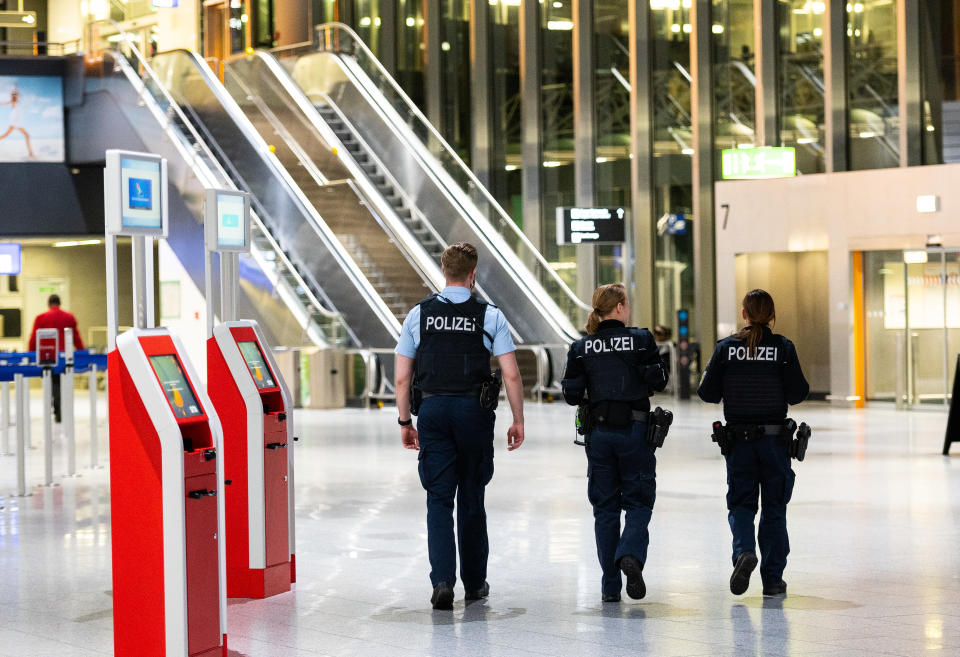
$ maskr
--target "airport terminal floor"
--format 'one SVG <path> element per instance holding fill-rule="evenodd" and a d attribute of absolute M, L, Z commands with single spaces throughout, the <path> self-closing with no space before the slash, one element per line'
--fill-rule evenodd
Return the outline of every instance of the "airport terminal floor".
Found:
<path fill-rule="evenodd" d="M 960 654 L 960 456 L 940 457 L 946 415 L 940 412 L 899 412 L 881 405 L 857 412 L 809 402 L 792 413 L 815 429 L 807 459 L 795 466 L 797 482 L 788 516 L 792 551 L 785 576 L 790 588 L 786 599 L 763 599 L 756 573 L 747 595 L 735 598 L 728 590 L 730 540 L 724 501 L 725 477 L 722 459 L 708 436 L 718 408 L 691 401 L 674 406 L 677 420 L 665 447 L 658 451 L 658 495 L 653 518 L 645 600 L 602 605 L 583 450 L 572 445 L 572 410 L 560 404 L 527 404 L 527 443 L 511 454 L 504 447 L 509 412 L 501 408 L 497 429 L 496 473 L 486 494 L 491 546 L 489 599 L 465 606 L 460 585 L 453 613 L 430 610 L 424 496 L 418 479 L 415 453 L 400 448 L 394 410 L 297 411 L 297 583 L 292 591 L 263 600 L 229 600 L 228 645 L 232 657 L 556 655 L 744 656 L 833 655 L 854 657 Z M 0 457 L 0 572 L 0 657 L 90 657 L 112 654 L 109 471 L 83 468 L 81 478 L 61 480 L 56 488 L 33 488 L 31 498 L 5 496 L 15 486 L 13 457 Z M 86 402 L 78 392 L 79 461 L 87 465 Z M 41 431 L 35 427 L 29 482 L 42 481 Z"/>

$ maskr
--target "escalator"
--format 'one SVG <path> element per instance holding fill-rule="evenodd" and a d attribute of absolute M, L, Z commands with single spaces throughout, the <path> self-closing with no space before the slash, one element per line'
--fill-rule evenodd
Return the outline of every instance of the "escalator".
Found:
<path fill-rule="evenodd" d="M 548 346 L 553 364 L 560 364 L 567 344 L 579 336 L 571 320 L 589 310 L 561 279 L 379 63 L 354 32 L 342 24 L 320 26 L 322 48 L 318 51 L 285 50 L 280 61 L 267 53 L 259 53 L 227 64 L 226 69 L 258 59 L 279 78 L 294 82 L 300 106 L 320 130 L 327 130 L 366 182 L 402 219 L 406 240 L 417 242 L 437 265 L 443 246 L 463 239 L 477 245 L 479 253 L 478 278 L 481 294 L 505 311 L 518 344 Z M 559 377 L 559 371 L 546 376 L 546 385 Z"/>

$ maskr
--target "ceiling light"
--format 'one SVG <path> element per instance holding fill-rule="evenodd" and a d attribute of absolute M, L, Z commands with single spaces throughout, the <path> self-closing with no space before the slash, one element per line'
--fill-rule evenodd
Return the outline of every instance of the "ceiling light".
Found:
<path fill-rule="evenodd" d="M 547 29 L 555 31 L 563 31 L 572 30 L 574 25 L 571 20 L 552 20 L 547 22 Z"/>
<path fill-rule="evenodd" d="M 561 166 L 562 163 L 558 161 L 544 161 L 542 165 L 546 168 L 553 168 Z"/>
<path fill-rule="evenodd" d="M 928 255 L 927 251 L 904 251 L 903 258 L 904 262 L 908 264 L 924 264 L 928 262 Z"/>
<path fill-rule="evenodd" d="M 56 242 L 51 245 L 55 248 L 59 248 L 76 246 L 89 245 L 97 245 L 101 243 L 101 240 L 97 239 L 90 240 L 76 240 Z"/>
<path fill-rule="evenodd" d="M 721 34 L 725 31 L 723 25 L 719 24 L 713 24 L 712 28 L 712 32 L 715 34 Z"/>

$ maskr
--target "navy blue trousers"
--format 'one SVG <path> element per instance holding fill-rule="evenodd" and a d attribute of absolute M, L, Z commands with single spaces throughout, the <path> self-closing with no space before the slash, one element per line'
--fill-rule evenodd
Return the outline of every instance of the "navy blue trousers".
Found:
<path fill-rule="evenodd" d="M 594 512 L 597 552 L 602 571 L 601 588 L 603 594 L 618 594 L 623 584 L 618 562 L 623 556 L 632 555 L 642 564 L 646 562 L 649 539 L 648 528 L 656 495 L 656 457 L 646 441 L 647 423 L 632 422 L 630 427 L 618 430 L 605 427 L 597 427 L 590 433 L 586 453 L 588 461 L 588 497 Z M 621 513 L 625 513 L 625 520 L 621 534 Z"/>
<path fill-rule="evenodd" d="M 786 507 L 791 498 L 795 477 L 788 453 L 778 436 L 765 436 L 757 440 L 747 442 L 737 441 L 726 458 L 728 490 L 727 494 L 728 518 L 733 537 L 732 554 L 734 564 L 741 551 L 756 551 L 756 545 L 759 541 L 761 563 L 760 572 L 764 585 L 774 585 L 780 582 L 789 555 L 789 544 L 786 521 Z M 758 534 L 755 541 L 754 519 L 758 509 L 758 500 L 761 510 Z"/>
<path fill-rule="evenodd" d="M 454 586 L 456 581 L 457 549 L 459 545 L 461 581 L 467 591 L 481 588 L 486 579 L 489 548 L 484 503 L 484 492 L 493 475 L 493 448 L 494 412 L 481 407 L 478 398 L 436 396 L 425 399 L 422 403 L 417 422 L 420 446 L 419 457 L 419 472 L 421 483 L 427 493 L 427 514 L 428 546 L 432 586 L 447 582 Z M 453 512 L 456 499 L 457 516 L 455 541 Z"/>

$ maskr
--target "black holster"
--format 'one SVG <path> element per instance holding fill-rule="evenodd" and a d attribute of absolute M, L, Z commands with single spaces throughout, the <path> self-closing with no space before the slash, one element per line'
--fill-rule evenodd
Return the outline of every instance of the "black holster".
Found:
<path fill-rule="evenodd" d="M 482 383 L 480 389 L 480 403 L 483 408 L 490 410 L 495 410 L 498 406 L 500 393 L 502 388 L 502 374 L 500 370 L 496 370 L 491 373 L 490 378 Z"/>
<path fill-rule="evenodd" d="M 728 434 L 727 429 L 721 421 L 717 421 L 712 424 L 713 428 L 712 441 L 716 443 L 720 449 L 722 455 L 727 456 L 731 451 L 733 442 L 732 437 Z"/>
<path fill-rule="evenodd" d="M 413 416 L 417 416 L 419 412 L 423 399 L 423 392 L 418 380 L 416 377 L 411 379 L 409 397 L 410 395 L 410 411 Z"/>
<path fill-rule="evenodd" d="M 796 437 L 791 440 L 790 445 L 790 456 L 800 462 L 804 460 L 810 436 L 812 432 L 810 427 L 805 423 L 801 423 L 796 433 Z"/>
<path fill-rule="evenodd" d="M 647 428 L 647 441 L 649 446 L 654 450 L 663 446 L 673 420 L 673 415 L 671 411 L 656 407 L 655 410 L 649 413 Z"/>

